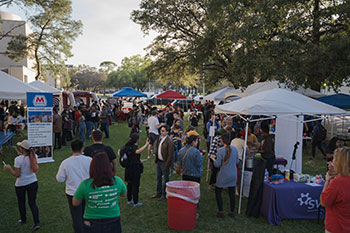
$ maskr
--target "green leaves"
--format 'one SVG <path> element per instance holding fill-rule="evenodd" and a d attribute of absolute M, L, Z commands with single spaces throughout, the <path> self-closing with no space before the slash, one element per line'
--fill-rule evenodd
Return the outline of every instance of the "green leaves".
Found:
<path fill-rule="evenodd" d="M 28 16 L 28 22 L 33 32 L 25 38 L 15 37 L 9 44 L 7 51 L 7 53 L 11 58 L 18 59 L 29 56 L 35 60 L 36 78 L 37 79 L 45 79 L 48 70 L 52 77 L 65 79 L 69 81 L 67 70 L 65 65 L 65 61 L 72 56 L 71 50 L 72 48 L 71 44 L 82 32 L 82 23 L 71 18 L 72 9 L 71 4 L 71 0 L 19 0 L 17 1 L 0 1 L 0 4 L 14 4 L 23 5 Z"/>
<path fill-rule="evenodd" d="M 293 1 L 285 0 L 241 0 L 237 1 L 217 0 L 196 1 L 192 0 L 143 0 L 140 5 L 140 9 L 133 11 L 131 17 L 134 22 L 140 24 L 145 34 L 154 29 L 159 35 L 148 48 L 148 54 L 152 59 L 152 72 L 165 76 L 177 73 L 177 77 L 186 76 L 181 70 L 186 70 L 186 75 L 189 71 L 194 78 L 200 74 L 212 84 L 222 80 L 228 80 L 236 87 L 245 87 L 253 82 L 273 79 L 297 85 L 301 85 L 315 89 L 320 89 L 321 84 L 327 81 L 335 88 L 349 76 L 350 50 L 338 50 L 348 48 L 349 42 L 349 17 L 350 2 L 338 0 L 314 0 L 310 1 L 302 0 Z"/>
<path fill-rule="evenodd" d="M 146 72 L 147 67 L 150 65 L 150 60 L 145 58 L 141 57 L 141 55 L 134 55 L 136 56 L 128 57 L 124 58 L 121 63 L 117 70 L 110 73 L 107 78 L 106 85 L 108 87 L 122 88 L 123 87 L 132 87 L 139 90 L 143 91 L 147 88 L 147 84 L 150 80 L 150 79 Z"/>

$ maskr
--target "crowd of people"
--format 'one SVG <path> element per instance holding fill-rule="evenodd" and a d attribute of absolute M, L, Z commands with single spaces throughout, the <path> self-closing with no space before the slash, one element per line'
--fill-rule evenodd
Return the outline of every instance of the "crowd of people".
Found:
<path fill-rule="evenodd" d="M 142 206 L 139 196 L 140 182 L 144 168 L 141 153 L 147 150 L 147 159 L 154 157 L 156 179 L 153 198 L 164 201 L 167 197 L 166 186 L 171 173 L 178 173 L 183 180 L 200 183 L 203 172 L 203 161 L 207 159 L 210 165 L 211 173 L 209 188 L 214 190 L 218 210 L 216 217 L 225 218 L 222 191 L 227 188 L 230 202 L 228 216 L 234 218 L 235 197 L 238 193 L 239 178 L 243 160 L 245 127 L 242 118 L 215 114 L 213 103 L 209 101 L 199 108 L 194 107 L 188 117 L 189 125 L 185 128 L 183 111 L 170 105 L 162 109 L 139 103 L 134 104 L 127 117 L 127 122 L 130 129 L 129 139 L 120 150 L 119 157 L 111 147 L 103 144 L 103 134 L 109 138 L 109 125 L 118 118 L 117 112 L 121 109 L 116 105 L 94 103 L 88 107 L 84 105 L 72 108 L 65 108 L 61 114 L 55 108 L 53 119 L 53 125 L 55 136 L 55 148 L 59 149 L 70 140 L 72 155 L 61 163 L 55 179 L 59 182 L 65 182 L 67 199 L 72 219 L 74 232 L 121 232 L 120 211 L 118 203 L 119 197 L 127 196 L 127 204 L 137 208 Z M 348 149 L 335 149 L 340 146 L 335 139 L 326 151 L 332 156 L 334 166 L 330 165 L 321 201 L 327 207 L 326 228 L 329 232 L 347 232 L 349 226 L 342 224 L 334 228 L 335 216 L 341 215 L 341 220 L 349 223 L 349 212 L 344 206 L 349 207 L 350 200 L 348 192 L 338 192 L 339 186 L 350 184 L 350 153 Z M 37 157 L 26 139 L 17 145 L 21 148 L 15 160 L 14 171 L 10 165 L 5 165 L 4 169 L 17 177 L 16 190 L 21 218 L 19 223 L 26 223 L 25 194 L 27 191 L 30 206 L 34 220 L 33 229 L 39 229 L 39 212 L 36 205 L 37 183 L 35 166 Z M 266 163 L 266 169 L 272 176 L 275 157 L 273 136 L 269 134 L 271 125 L 275 124 L 271 119 L 251 124 L 247 134 L 247 154 L 260 152 Z M 125 168 L 124 181 L 116 175 L 118 156 L 120 165 Z M 144 145 L 139 148 L 140 136 L 144 124 L 147 135 L 147 139 Z M 94 144 L 84 147 L 85 139 L 91 137 Z M 200 120 L 203 120 L 203 132 L 198 128 Z M 199 133 L 203 133 L 205 140 L 201 142 Z M 205 150 L 201 149 L 206 146 L 207 156 Z"/>

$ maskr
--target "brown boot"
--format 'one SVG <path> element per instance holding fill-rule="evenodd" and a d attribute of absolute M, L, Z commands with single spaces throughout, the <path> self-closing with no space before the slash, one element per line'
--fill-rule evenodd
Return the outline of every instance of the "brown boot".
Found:
<path fill-rule="evenodd" d="M 222 211 L 218 211 L 216 215 L 217 218 L 224 218 L 224 212 Z"/>
<path fill-rule="evenodd" d="M 233 212 L 229 212 L 228 215 L 229 216 L 232 218 L 235 218 L 235 213 Z"/>

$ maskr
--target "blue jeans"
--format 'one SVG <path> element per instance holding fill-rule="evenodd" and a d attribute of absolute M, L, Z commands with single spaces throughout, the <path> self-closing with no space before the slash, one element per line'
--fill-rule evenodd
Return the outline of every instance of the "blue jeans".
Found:
<path fill-rule="evenodd" d="M 98 128 L 98 122 L 92 122 L 92 126 L 94 130 L 97 130 Z"/>
<path fill-rule="evenodd" d="M 169 180 L 169 169 L 164 170 L 164 162 L 159 160 L 157 162 L 157 172 L 156 170 L 157 178 L 157 194 L 158 196 L 162 196 L 166 197 L 166 184 Z M 164 177 L 164 182 L 162 185 L 162 177 Z"/>
<path fill-rule="evenodd" d="M 91 136 L 92 131 L 93 123 L 92 121 L 87 121 L 87 130 L 86 134 L 87 138 L 90 138 Z"/>
<path fill-rule="evenodd" d="M 79 138 L 85 145 L 85 134 L 86 126 L 85 122 L 80 122 L 79 125 Z"/>
<path fill-rule="evenodd" d="M 120 217 L 115 217 L 117 218 L 96 219 L 85 219 L 83 224 L 85 233 L 121 233 L 121 226 Z"/>
<path fill-rule="evenodd" d="M 108 137 L 109 139 L 109 123 L 108 122 L 106 123 L 101 123 L 101 131 L 103 132 L 104 131 L 107 139 Z"/>

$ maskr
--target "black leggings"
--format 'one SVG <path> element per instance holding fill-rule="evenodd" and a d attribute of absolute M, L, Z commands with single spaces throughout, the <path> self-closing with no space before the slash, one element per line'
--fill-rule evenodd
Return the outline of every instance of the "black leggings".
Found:
<path fill-rule="evenodd" d="M 219 211 L 223 211 L 223 203 L 221 193 L 223 188 L 219 188 L 217 186 L 215 190 L 216 200 L 218 208 Z M 233 212 L 234 212 L 235 206 L 235 187 L 228 187 L 228 192 L 230 200 L 230 211 Z"/>
<path fill-rule="evenodd" d="M 27 192 L 28 200 L 29 205 L 33 216 L 34 224 L 37 225 L 39 224 L 39 213 L 38 208 L 36 204 L 36 197 L 38 189 L 38 184 L 39 183 L 35 182 L 28 185 L 16 187 L 15 188 L 18 201 L 19 210 L 20 214 L 21 220 L 25 223 L 27 219 L 26 216 L 26 208 L 25 201 L 26 203 L 25 196 L 26 192 Z"/>
<path fill-rule="evenodd" d="M 128 201 L 129 201 L 133 200 L 134 204 L 137 204 L 138 202 L 139 190 L 141 174 L 134 174 L 131 181 L 128 182 L 127 187 L 127 197 Z"/>

